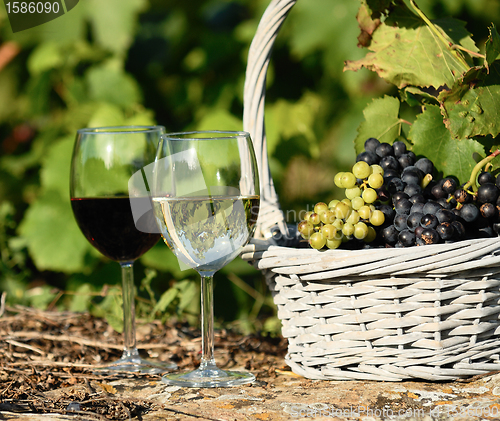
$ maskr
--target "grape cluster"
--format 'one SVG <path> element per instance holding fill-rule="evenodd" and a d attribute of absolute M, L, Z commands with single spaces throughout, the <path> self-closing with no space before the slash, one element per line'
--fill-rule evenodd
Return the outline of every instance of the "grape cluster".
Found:
<path fill-rule="evenodd" d="M 380 165 L 370 165 L 363 161 L 358 161 L 352 168 L 351 172 L 340 172 L 334 177 L 334 182 L 337 187 L 344 189 L 345 197 L 342 201 L 334 199 L 327 204 L 323 202 L 316 203 L 313 211 L 307 212 L 303 221 L 298 224 L 298 230 L 303 239 L 307 239 L 311 247 L 318 249 L 327 248 L 334 249 L 351 240 L 366 243 L 370 243 L 376 239 L 377 234 L 375 228 L 384 224 L 386 215 L 373 204 L 378 200 L 377 190 L 384 185 L 384 171 Z"/>
<path fill-rule="evenodd" d="M 359 246 L 361 238 L 365 240 L 363 247 L 406 247 L 457 241 L 470 238 L 490 237 L 500 234 L 500 174 L 496 177 L 487 170 L 489 161 L 500 154 L 499 150 L 476 165 L 468 182 L 463 184 L 453 177 L 434 180 L 434 163 L 426 157 L 417 159 L 414 153 L 408 150 L 404 142 L 397 141 L 392 144 L 382 143 L 377 138 L 368 138 L 364 145 L 365 149 L 357 157 L 351 173 L 338 173 L 334 179 L 336 186 L 345 188 L 346 198 L 340 203 L 347 203 L 337 210 L 339 201 L 334 200 L 327 205 L 323 203 L 316 204 L 314 211 L 307 214 L 305 220 L 299 224 L 298 229 L 303 238 L 307 239 L 313 248 L 336 248 L 352 239 Z M 333 212 L 336 231 L 334 241 L 330 239 L 331 231 L 324 227 L 331 224 L 323 212 Z M 360 221 L 365 227 L 362 232 L 367 232 L 364 238 L 356 234 L 355 226 Z M 340 209 L 345 209 L 345 216 Z"/>

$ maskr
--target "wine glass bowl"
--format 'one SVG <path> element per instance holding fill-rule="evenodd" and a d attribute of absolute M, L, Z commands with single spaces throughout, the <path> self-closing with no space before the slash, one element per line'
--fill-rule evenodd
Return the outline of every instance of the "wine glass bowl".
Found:
<path fill-rule="evenodd" d="M 201 276 L 201 303 L 202 355 L 200 367 L 192 372 L 167 374 L 161 379 L 168 384 L 193 387 L 214 387 L 233 386 L 253 382 L 255 378 L 252 373 L 220 370 L 216 365 L 214 356 L 213 307 L 213 274 L 238 256 L 251 237 L 255 228 L 260 202 L 259 180 L 256 160 L 250 135 L 245 132 L 204 131 L 164 134 L 158 146 L 153 173 L 153 204 L 155 216 L 164 241 L 176 256 L 181 267 L 195 269 Z"/>
<path fill-rule="evenodd" d="M 103 367 L 107 371 L 137 371 L 151 373 L 157 373 L 177 368 L 175 364 L 150 361 L 141 358 L 136 345 L 133 265 L 135 261 L 158 242 L 160 235 L 154 218 L 147 180 L 142 177 L 145 168 L 154 161 L 157 147 L 161 135 L 165 133 L 163 126 L 121 126 L 115 127 L 86 128 L 78 130 L 72 156 L 70 178 L 70 195 L 72 209 L 77 223 L 85 237 L 101 254 L 120 264 L 122 274 L 124 336 L 124 351 L 120 359 Z"/>

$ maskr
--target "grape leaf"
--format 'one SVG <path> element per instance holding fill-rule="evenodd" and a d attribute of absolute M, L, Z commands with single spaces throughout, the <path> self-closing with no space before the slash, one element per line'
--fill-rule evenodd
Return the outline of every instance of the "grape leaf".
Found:
<path fill-rule="evenodd" d="M 462 182 L 468 180 L 471 172 L 476 163 L 473 158 L 474 152 L 484 156 L 484 148 L 480 143 L 473 139 L 465 139 L 457 140 L 452 138 L 443 121 L 439 106 L 435 105 L 428 105 L 422 113 L 418 115 L 409 132 L 408 137 L 413 144 L 411 148 L 417 156 L 425 156 L 434 162 L 436 170 L 444 176 L 455 175 Z"/>
<path fill-rule="evenodd" d="M 352 57 L 352 53 L 356 50 L 356 38 L 358 31 L 355 25 L 351 24 L 349 16 L 355 16 L 358 6 L 358 1 L 340 2 L 333 2 L 329 0 L 315 0 L 315 6 L 311 8 L 309 2 L 297 2 L 290 17 L 293 30 L 290 34 L 290 43 L 293 54 L 302 60 L 309 58 L 318 51 L 324 51 L 323 59 L 326 69 L 333 75 L 342 73 L 338 63 L 343 62 L 346 56 Z M 343 42 L 331 42 L 342 38 Z"/>
<path fill-rule="evenodd" d="M 52 270 L 70 273 L 80 271 L 85 268 L 84 256 L 92 247 L 81 233 L 75 221 L 68 196 L 62 196 L 57 190 L 48 190 L 37 199 L 28 209 L 22 222 L 19 227 L 19 233 L 25 240 L 30 254 L 39 270 Z"/>
<path fill-rule="evenodd" d="M 474 67 L 448 91 L 443 91 L 438 98 L 442 101 L 442 110 L 446 127 L 450 130 L 452 137 L 458 139 L 468 137 L 492 135 L 494 137 L 500 133 L 500 61 L 495 61 L 489 68 L 483 67 Z"/>
<path fill-rule="evenodd" d="M 304 145 L 311 157 L 318 157 L 320 152 L 315 133 L 312 128 L 321 108 L 321 100 L 319 96 L 310 92 L 304 94 L 299 101 L 292 102 L 282 99 L 271 105 L 266 112 L 266 121 L 267 149 L 270 156 L 274 153 L 281 139 L 291 139 L 296 136 L 300 137 L 306 140 Z"/>
<path fill-rule="evenodd" d="M 53 144 L 43 158 L 42 167 L 40 175 L 43 188 L 47 190 L 51 189 L 56 190 L 60 193 L 61 197 L 66 197 L 69 201 L 69 177 L 71 161 L 71 157 L 75 138 L 74 136 L 68 136 Z"/>
<path fill-rule="evenodd" d="M 136 81 L 128 74 L 121 69 L 117 68 L 114 63 L 110 61 L 109 63 L 105 63 L 94 67 L 88 70 L 86 74 L 86 81 L 89 87 L 90 98 L 94 100 L 106 102 L 120 106 L 125 107 L 133 105 L 141 100 L 141 94 L 140 89 Z"/>
<path fill-rule="evenodd" d="M 87 13 L 92 25 L 93 33 L 97 44 L 101 45 L 113 52 L 119 54 L 124 52 L 129 47 L 133 40 L 138 13 L 146 7 L 146 0 L 108 0 L 104 1 L 98 0 L 87 0 L 84 4 Z"/>
<path fill-rule="evenodd" d="M 27 63 L 28 69 L 32 75 L 37 75 L 47 70 L 56 68 L 62 65 L 64 61 L 64 57 L 58 44 L 54 42 L 47 42 L 39 45 L 29 57 Z"/>
<path fill-rule="evenodd" d="M 396 98 L 389 96 L 375 99 L 362 111 L 365 119 L 358 128 L 358 134 L 355 140 L 355 149 L 357 154 L 364 150 L 364 142 L 370 137 L 375 137 L 381 142 L 386 142 L 391 144 L 398 138 L 401 133 L 401 127 L 402 121 L 399 117 L 400 101 Z"/>
<path fill-rule="evenodd" d="M 456 41 L 447 35 L 447 32 L 460 34 L 460 44 L 464 43 L 471 47 L 471 41 L 465 34 L 462 22 L 450 19 L 442 19 L 435 21 L 434 26 L 441 33 L 441 38 L 406 8 L 397 8 L 398 16 L 392 16 L 392 20 L 397 19 L 400 26 L 390 26 L 387 22 L 381 23 L 373 33 L 372 40 L 369 47 L 370 52 L 362 59 L 355 61 L 346 61 L 344 70 L 356 71 L 363 67 L 375 72 L 381 77 L 400 88 L 409 85 L 438 88 L 444 85 L 452 86 L 457 78 L 469 68 L 461 54 L 449 47 Z"/>
<path fill-rule="evenodd" d="M 486 63 L 491 64 L 496 60 L 500 54 L 500 37 L 494 25 L 489 28 L 489 35 L 485 45 L 486 55 Z"/>

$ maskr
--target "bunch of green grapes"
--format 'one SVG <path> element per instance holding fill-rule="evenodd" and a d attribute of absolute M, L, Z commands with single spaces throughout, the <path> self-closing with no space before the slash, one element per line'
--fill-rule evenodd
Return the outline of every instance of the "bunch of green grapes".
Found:
<path fill-rule="evenodd" d="M 298 230 L 302 237 L 307 240 L 312 248 L 317 249 L 327 248 L 336 250 L 342 243 L 353 239 L 362 240 L 368 243 L 376 240 L 376 232 L 374 227 L 382 225 L 385 220 L 384 212 L 376 209 L 374 203 L 378 198 L 376 190 L 384 184 L 383 169 L 378 165 L 370 165 L 364 161 L 358 161 L 352 168 L 351 172 L 339 172 L 334 179 L 335 186 L 345 190 L 345 197 L 342 201 L 334 199 L 327 204 L 323 202 L 316 203 L 313 211 L 307 212 L 304 219 L 298 225 Z"/>

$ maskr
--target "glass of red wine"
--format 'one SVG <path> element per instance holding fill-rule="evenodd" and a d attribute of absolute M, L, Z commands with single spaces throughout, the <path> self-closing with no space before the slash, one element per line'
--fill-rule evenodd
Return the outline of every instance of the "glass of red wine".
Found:
<path fill-rule="evenodd" d="M 135 301 L 133 262 L 154 246 L 161 237 L 154 218 L 149 190 L 148 176 L 145 171 L 154 162 L 157 145 L 165 131 L 163 126 L 120 126 L 116 127 L 86 128 L 78 130 L 71 161 L 70 188 L 71 205 L 76 221 L 85 237 L 101 254 L 120 264 L 122 276 L 124 350 L 121 358 L 101 368 L 105 371 L 159 373 L 178 368 L 173 363 L 147 360 L 140 357 L 136 343 L 135 318 Z"/>
<path fill-rule="evenodd" d="M 195 371 L 165 374 L 162 379 L 164 383 L 184 387 L 226 387 L 252 383 L 256 377 L 250 372 L 223 370 L 217 367 L 214 356 L 213 289 L 213 275 L 238 256 L 253 234 L 260 205 L 259 180 L 256 159 L 250 134 L 243 132 L 203 131 L 163 135 L 160 141 L 154 167 L 152 195 L 155 214 L 163 239 L 178 259 L 181 269 L 194 269 L 199 273 L 201 280 L 201 307 L 202 353 L 200 366 Z"/>

